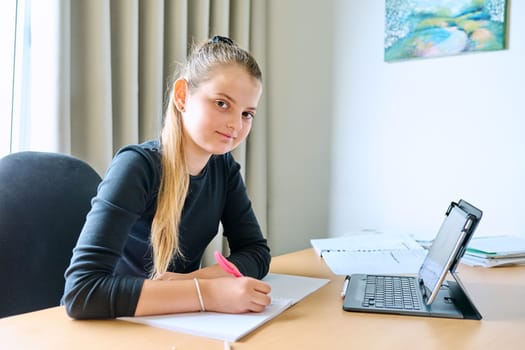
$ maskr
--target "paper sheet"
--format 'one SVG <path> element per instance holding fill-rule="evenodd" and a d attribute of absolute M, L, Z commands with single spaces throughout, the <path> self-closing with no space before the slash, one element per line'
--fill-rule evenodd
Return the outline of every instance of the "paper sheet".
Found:
<path fill-rule="evenodd" d="M 240 315 L 209 312 L 202 312 L 143 317 L 125 318 L 121 318 L 127 321 L 141 323 L 169 330 L 182 332 L 199 336 L 204 336 L 233 342 L 281 313 L 291 305 L 291 300 L 287 299 L 277 299 L 272 301 L 271 305 L 267 307 L 265 311 L 261 313 L 249 313 Z"/>
<path fill-rule="evenodd" d="M 356 273 L 381 274 L 413 274 L 417 273 L 427 253 L 427 251 L 412 238 L 408 235 L 400 234 L 373 233 L 371 234 L 359 234 L 341 237 L 322 239 L 312 239 L 311 243 L 315 250 L 324 260 L 333 273 L 340 275 L 350 275 Z"/>
<path fill-rule="evenodd" d="M 263 280 L 270 284 L 272 288 L 272 304 L 267 307 L 265 311 L 260 313 L 228 314 L 209 312 L 199 312 L 157 316 L 137 317 L 124 317 L 119 319 L 127 321 L 141 323 L 170 330 L 183 332 L 195 335 L 230 341 L 235 341 L 247 334 L 278 315 L 294 304 L 325 285 L 330 280 L 300 276 L 277 274 L 268 274 Z"/>
<path fill-rule="evenodd" d="M 373 234 L 359 234 L 348 236 L 320 239 L 312 239 L 311 244 L 318 254 L 318 255 L 323 256 L 325 251 L 358 251 L 367 252 L 372 251 L 395 250 L 423 249 L 414 239 L 412 239 L 408 235 L 398 234 L 382 234 L 375 233 Z"/>
<path fill-rule="evenodd" d="M 426 255 L 427 251 L 422 249 L 414 249 L 410 250 L 381 251 L 361 252 L 353 252 L 349 251 L 337 252 L 332 251 L 323 253 L 323 258 L 334 274 L 339 275 L 351 275 L 355 273 L 376 274 L 416 274 L 421 266 Z"/>

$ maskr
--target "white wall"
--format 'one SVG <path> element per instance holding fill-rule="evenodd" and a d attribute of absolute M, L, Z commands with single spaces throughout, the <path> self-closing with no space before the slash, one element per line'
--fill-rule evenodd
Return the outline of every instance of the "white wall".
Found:
<path fill-rule="evenodd" d="M 525 54 L 525 1 L 511 1 L 509 8 L 508 50 L 470 54 L 459 56 L 389 63 L 383 61 L 384 0 L 363 1 L 334 0 L 336 9 L 334 59 L 333 155 L 331 181 L 330 235 L 341 235 L 364 229 L 374 229 L 389 232 L 402 232 L 432 236 L 436 233 L 448 203 L 452 200 L 465 199 L 485 212 L 476 234 L 525 234 L 525 226 L 522 219 L 525 213 Z"/>
<path fill-rule="evenodd" d="M 310 238 L 343 235 L 365 229 L 433 236 L 437 231 L 449 202 L 462 198 L 481 208 L 485 212 L 476 234 L 504 233 L 525 235 L 521 217 L 525 214 L 525 33 L 525 1 L 511 1 L 509 11 L 508 50 L 477 53 L 459 56 L 386 63 L 383 58 L 384 18 L 384 0 L 268 0 L 268 42 L 269 54 L 266 71 L 269 127 L 269 180 L 268 237 L 274 255 L 310 247 Z"/>
<path fill-rule="evenodd" d="M 333 1 L 307 0 L 268 0 L 268 54 L 265 77 L 268 87 L 265 92 L 268 103 L 269 140 L 268 145 L 269 164 L 268 174 L 269 178 L 268 239 L 274 255 L 310 247 L 310 238 L 328 234 L 329 223 L 331 148 L 333 82 L 332 69 L 333 36 L 331 28 L 333 24 Z"/>

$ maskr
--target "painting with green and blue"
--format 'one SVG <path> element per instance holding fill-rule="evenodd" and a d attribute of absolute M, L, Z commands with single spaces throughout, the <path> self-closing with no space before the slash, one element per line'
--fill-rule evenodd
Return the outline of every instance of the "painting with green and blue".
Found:
<path fill-rule="evenodd" d="M 385 61 L 399 60 L 413 58 L 422 58 L 455 55 L 470 52 L 500 50 L 505 49 L 507 5 L 507 0 L 385 0 L 385 30 L 384 53 Z"/>

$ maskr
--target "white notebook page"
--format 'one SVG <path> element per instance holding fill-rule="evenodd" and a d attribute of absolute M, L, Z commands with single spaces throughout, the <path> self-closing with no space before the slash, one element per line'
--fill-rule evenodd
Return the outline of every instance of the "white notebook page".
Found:
<path fill-rule="evenodd" d="M 119 319 L 127 321 L 141 323 L 165 329 L 229 341 L 235 341 L 247 334 L 278 315 L 294 304 L 325 285 L 330 280 L 300 276 L 277 274 L 268 274 L 263 280 L 270 284 L 272 288 L 271 294 L 272 304 L 267 307 L 265 311 L 260 313 L 228 314 L 209 312 L 198 312 L 156 316 L 136 317 L 124 317 Z"/>

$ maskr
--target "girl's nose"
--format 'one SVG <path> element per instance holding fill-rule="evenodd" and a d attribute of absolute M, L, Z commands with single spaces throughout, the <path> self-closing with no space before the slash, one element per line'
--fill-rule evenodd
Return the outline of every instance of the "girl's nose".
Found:
<path fill-rule="evenodd" d="M 232 114 L 229 119 L 228 122 L 228 127 L 233 130 L 239 130 L 242 126 L 242 115 Z"/>

